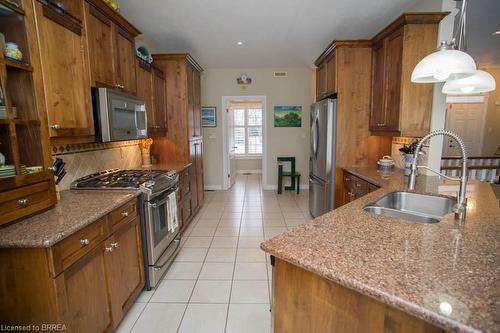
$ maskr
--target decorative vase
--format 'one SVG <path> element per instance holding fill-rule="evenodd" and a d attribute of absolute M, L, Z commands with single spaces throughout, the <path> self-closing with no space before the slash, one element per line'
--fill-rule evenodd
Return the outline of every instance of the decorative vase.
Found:
<path fill-rule="evenodd" d="M 142 159 L 142 167 L 151 167 L 151 162 L 150 147 L 154 141 L 150 138 L 146 139 L 141 139 L 140 144 Z"/>
<path fill-rule="evenodd" d="M 5 48 L 4 52 L 5 56 L 11 59 L 17 60 L 18 61 L 22 61 L 23 57 L 23 55 L 21 51 L 20 52 L 19 47 L 16 43 L 12 42 L 8 42 L 5 44 Z"/>
<path fill-rule="evenodd" d="M 405 165 L 404 170 L 404 174 L 405 176 L 409 176 L 411 173 L 411 166 L 413 162 L 414 158 L 414 154 L 406 154 L 404 157 L 404 161 Z"/>

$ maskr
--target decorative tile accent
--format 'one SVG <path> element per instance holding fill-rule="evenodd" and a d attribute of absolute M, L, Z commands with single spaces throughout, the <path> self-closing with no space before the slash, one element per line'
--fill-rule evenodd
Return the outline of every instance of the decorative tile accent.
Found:
<path fill-rule="evenodd" d="M 139 144 L 141 140 L 128 140 L 130 141 L 110 142 L 105 142 L 78 144 L 73 144 L 52 146 L 52 155 L 59 155 L 89 151 L 93 151 L 107 149 L 137 145 Z"/>
<path fill-rule="evenodd" d="M 53 154 L 54 159 L 57 157 L 62 158 L 66 164 L 65 167 L 67 174 L 58 185 L 59 190 L 65 190 L 69 189 L 71 183 L 75 180 L 79 178 L 102 170 L 114 168 L 127 169 L 139 168 L 142 162 L 140 149 L 137 141 L 127 141 L 123 142 L 101 144 L 79 145 L 53 147 L 62 153 Z M 99 148 L 103 145 L 106 148 Z"/>

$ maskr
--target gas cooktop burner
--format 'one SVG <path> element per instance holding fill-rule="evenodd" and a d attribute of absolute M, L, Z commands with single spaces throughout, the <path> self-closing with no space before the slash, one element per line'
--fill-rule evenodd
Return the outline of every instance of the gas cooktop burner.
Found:
<path fill-rule="evenodd" d="M 93 174 L 78 179 L 71 184 L 71 189 L 140 189 L 150 195 L 157 192 L 176 186 L 178 181 L 178 177 L 175 172 L 169 171 L 158 171 L 154 170 L 150 171 L 144 170 L 130 170 L 110 169 Z"/>

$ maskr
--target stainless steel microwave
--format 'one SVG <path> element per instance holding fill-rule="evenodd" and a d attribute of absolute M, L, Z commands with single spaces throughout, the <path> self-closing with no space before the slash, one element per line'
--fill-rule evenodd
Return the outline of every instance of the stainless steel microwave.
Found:
<path fill-rule="evenodd" d="M 147 137 L 147 121 L 146 104 L 144 100 L 136 96 L 120 92 L 107 88 L 92 88 L 93 110 L 96 134 L 99 141 L 105 142 L 138 139 Z"/>

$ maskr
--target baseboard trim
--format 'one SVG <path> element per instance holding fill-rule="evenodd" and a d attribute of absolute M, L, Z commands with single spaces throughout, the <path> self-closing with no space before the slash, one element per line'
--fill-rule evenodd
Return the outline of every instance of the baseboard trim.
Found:
<path fill-rule="evenodd" d="M 262 170 L 260 169 L 256 169 L 254 170 L 236 170 L 237 174 L 243 174 L 247 173 L 254 174 L 262 174 Z"/>
<path fill-rule="evenodd" d="M 263 189 L 266 190 L 275 190 L 276 192 L 277 188 L 277 185 L 267 185 L 263 186 Z M 300 190 L 305 189 L 303 190 L 307 190 L 309 189 L 309 185 L 307 184 L 301 184 L 300 186 Z"/>
<path fill-rule="evenodd" d="M 211 191 L 218 191 L 223 190 L 223 186 L 221 185 L 209 185 L 205 184 L 204 186 L 204 190 Z"/>

